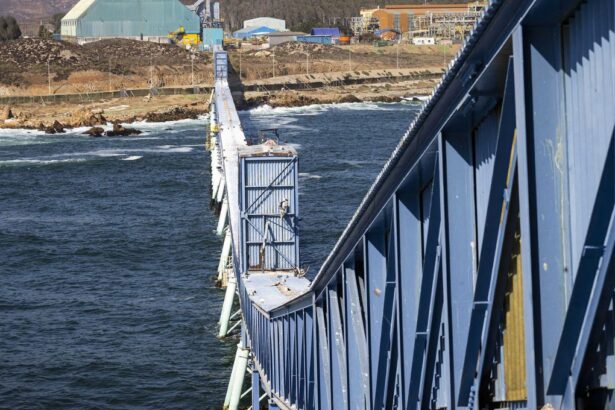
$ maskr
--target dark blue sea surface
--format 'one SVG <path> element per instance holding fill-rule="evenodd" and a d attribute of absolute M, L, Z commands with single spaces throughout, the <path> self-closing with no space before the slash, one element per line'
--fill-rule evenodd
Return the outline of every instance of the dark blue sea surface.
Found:
<path fill-rule="evenodd" d="M 206 120 L 159 124 L 135 124 L 147 132 L 135 138 L 89 138 L 76 132 L 48 137 L 35 132 L 0 130 L 0 408 L 116 408 L 220 408 L 225 394 L 237 340 L 219 341 L 215 334 L 224 292 L 213 285 L 222 241 L 213 233 L 217 219 L 208 208 L 210 186 L 209 155 L 203 148 Z M 261 108 L 240 114 L 248 133 L 259 128 L 279 127 L 283 139 L 299 147 L 300 165 L 301 259 L 313 277 L 416 112 L 416 104 L 343 104 L 289 109 Z"/>

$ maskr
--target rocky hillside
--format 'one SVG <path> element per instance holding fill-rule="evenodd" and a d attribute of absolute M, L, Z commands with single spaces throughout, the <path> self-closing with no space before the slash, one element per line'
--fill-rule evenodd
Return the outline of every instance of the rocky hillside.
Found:
<path fill-rule="evenodd" d="M 67 12 L 79 0 L 0 0 L 0 15 L 12 15 L 20 21 L 27 21 L 43 19 L 47 18 L 56 13 Z"/>
<path fill-rule="evenodd" d="M 119 39 L 105 40 L 81 46 L 66 42 L 38 39 L 20 39 L 15 41 L 0 42 L 0 84 L 19 86 L 28 86 L 28 75 L 47 72 L 47 61 L 49 63 L 56 81 L 68 78 L 70 74 L 79 71 L 98 70 L 108 72 L 110 66 L 112 74 L 125 75 L 133 73 L 138 67 L 146 67 L 150 65 L 183 66 L 191 64 L 191 56 L 189 52 L 181 48 L 171 45 L 153 43 Z M 207 64 L 211 57 L 207 54 L 199 54 L 195 60 L 195 64 Z"/>

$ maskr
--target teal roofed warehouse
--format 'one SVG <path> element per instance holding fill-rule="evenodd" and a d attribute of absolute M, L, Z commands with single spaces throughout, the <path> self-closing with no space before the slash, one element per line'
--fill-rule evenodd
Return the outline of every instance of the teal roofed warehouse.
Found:
<path fill-rule="evenodd" d="M 198 16 L 178 0 L 80 0 L 67 14 L 62 20 L 61 34 L 64 39 L 84 43 L 106 38 L 125 38 L 158 42 L 167 42 L 169 33 L 175 31 L 182 25 L 187 32 L 200 32 L 200 20 Z"/>

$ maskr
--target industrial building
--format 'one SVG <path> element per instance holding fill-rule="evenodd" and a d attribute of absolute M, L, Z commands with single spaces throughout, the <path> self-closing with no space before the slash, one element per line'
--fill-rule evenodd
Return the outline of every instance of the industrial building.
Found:
<path fill-rule="evenodd" d="M 224 34 L 223 29 L 219 28 L 212 28 L 206 27 L 208 28 L 203 28 L 202 42 L 205 49 L 213 49 L 215 45 L 222 46 L 223 44 Z"/>
<path fill-rule="evenodd" d="M 331 28 L 314 28 L 312 29 L 310 34 L 313 36 L 326 36 L 330 37 L 333 43 L 337 43 L 338 42 L 341 35 L 339 28 L 335 27 Z"/>
<path fill-rule="evenodd" d="M 77 42 L 81 44 L 107 38 L 121 38 L 159 42 L 169 42 L 168 33 L 176 31 L 180 27 L 184 27 L 186 33 L 200 33 L 200 17 L 190 10 L 178 0 L 80 0 L 66 15 L 62 20 L 61 31 L 63 39 Z"/>
<path fill-rule="evenodd" d="M 307 35 L 303 36 L 297 36 L 297 41 L 300 42 L 304 43 L 325 44 L 332 44 L 333 42 L 332 37 L 329 35 Z"/>
<path fill-rule="evenodd" d="M 278 31 L 276 29 L 264 26 L 258 26 L 256 27 L 247 27 L 237 31 L 233 32 L 233 37 L 240 39 L 248 39 L 256 37 L 260 37 L 274 33 Z"/>
<path fill-rule="evenodd" d="M 268 17 L 260 17 L 246 20 L 243 23 L 243 29 L 258 27 L 267 27 L 272 29 L 276 31 L 286 31 L 286 25 L 285 20 Z"/>
<path fill-rule="evenodd" d="M 393 30 L 410 38 L 417 37 L 432 37 L 440 39 L 462 40 L 471 30 L 480 17 L 485 4 L 478 2 L 466 4 L 435 4 L 413 5 L 388 5 L 382 8 L 370 9 L 361 9 L 361 16 L 352 18 L 351 27 L 356 36 L 368 32 L 372 32 L 377 29 L 384 30 Z"/>
<path fill-rule="evenodd" d="M 223 24 L 223 20 L 220 15 L 220 2 L 209 0 L 181 0 L 183 4 L 200 17 L 202 28 L 222 28 Z"/>
<path fill-rule="evenodd" d="M 268 36 L 268 43 L 269 47 L 270 47 L 287 42 L 293 42 L 297 41 L 297 36 L 305 36 L 307 33 L 299 32 L 293 32 L 287 31 L 289 32 L 280 32 L 270 33 Z"/>

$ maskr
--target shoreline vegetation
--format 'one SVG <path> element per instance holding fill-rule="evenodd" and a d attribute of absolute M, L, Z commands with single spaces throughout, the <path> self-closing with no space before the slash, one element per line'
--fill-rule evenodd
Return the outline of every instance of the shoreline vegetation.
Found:
<path fill-rule="evenodd" d="M 213 80 L 210 55 L 200 56 L 193 73 L 189 53 L 176 47 L 125 40 L 104 40 L 83 50 L 78 46 L 57 41 L 28 39 L 0 44 L 0 57 L 16 62 L 0 69 L 0 98 L 0 128 L 36 129 L 49 133 L 60 133 L 69 128 L 89 127 L 88 134 L 93 136 L 138 135 L 139 130 L 119 125 L 140 122 L 165 122 L 196 118 L 207 113 Z M 229 81 L 238 109 L 245 110 L 266 105 L 273 107 L 295 107 L 319 104 L 408 101 L 430 93 L 454 49 L 450 47 L 424 46 L 375 47 L 366 45 L 340 47 L 294 43 L 285 43 L 266 50 L 229 50 L 230 64 Z M 184 87 L 189 94 L 152 95 L 109 98 L 109 89 L 144 88 Z M 110 49 L 114 55 L 108 58 L 108 73 L 101 67 Z M 60 98 L 62 93 L 84 96 L 77 99 Z M 52 64 L 47 72 L 45 58 L 62 67 L 55 69 Z M 148 65 L 139 55 L 153 55 Z M 57 98 L 42 97 L 50 91 Z M 104 57 L 95 59 L 97 53 Z"/>

